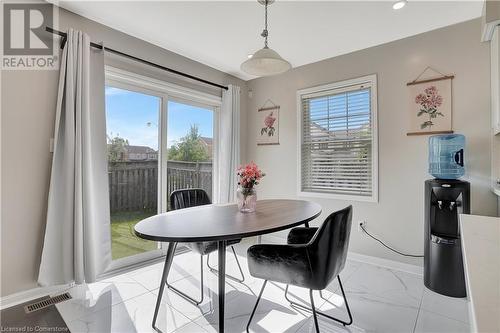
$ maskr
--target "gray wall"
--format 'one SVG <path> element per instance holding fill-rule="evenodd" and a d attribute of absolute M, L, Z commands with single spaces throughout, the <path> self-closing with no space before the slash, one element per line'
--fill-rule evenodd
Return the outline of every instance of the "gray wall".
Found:
<path fill-rule="evenodd" d="M 51 159 L 49 151 L 49 140 L 53 135 L 58 75 L 57 71 L 2 71 L 1 84 L 1 148 L 2 152 L 1 171 L 1 194 L 2 198 L 1 217 L 1 296 L 36 287 L 36 283 L 45 227 L 46 209 Z M 61 31 L 71 27 L 85 31 L 90 35 L 93 41 L 103 41 L 107 46 L 216 82 L 223 84 L 233 83 L 242 87 L 242 136 L 245 137 L 246 121 L 246 83 L 227 74 L 150 44 L 61 9 L 59 19 Z M 107 59 L 109 63 L 132 70 L 145 69 L 152 75 L 159 77 L 166 77 L 165 73 L 153 71 L 149 68 L 141 68 L 136 64 L 118 59 Z M 168 76 L 169 80 L 192 87 L 193 83 L 180 81 Z M 220 95 L 220 90 L 203 87 L 208 92 Z M 241 155 L 245 156 L 245 144 Z"/>
<path fill-rule="evenodd" d="M 357 221 L 368 220 L 368 229 L 398 249 L 411 253 L 419 254 L 423 253 L 423 187 L 425 179 L 430 178 L 427 172 L 427 136 L 406 136 L 408 120 L 406 83 L 416 78 L 428 64 L 443 72 L 456 74 L 453 84 L 453 128 L 458 133 L 463 133 L 467 139 L 467 178 L 472 184 L 472 214 L 496 215 L 496 199 L 489 189 L 490 161 L 490 101 L 489 44 L 480 42 L 481 23 L 478 19 L 379 46 L 296 68 L 286 74 L 274 77 L 254 79 L 248 82 L 248 89 L 254 92 L 248 104 L 248 133 L 247 160 L 257 162 L 267 174 L 259 186 L 258 192 L 259 198 L 296 196 L 297 182 L 297 122 L 296 91 L 300 89 L 376 73 L 378 77 L 379 174 L 379 203 L 351 202 L 336 200 L 308 198 L 321 204 L 324 212 L 322 218 L 328 213 L 352 203 L 354 207 L 354 214 L 350 250 L 359 253 L 421 265 L 420 259 L 414 260 L 392 254 L 357 231 Z M 280 146 L 256 146 L 256 111 L 268 98 L 281 106 L 280 121 Z"/>
<path fill-rule="evenodd" d="M 357 232 L 356 221 L 367 220 L 369 229 L 399 249 L 414 253 L 423 253 L 423 182 L 427 177 L 427 137 L 407 137 L 407 99 L 406 82 L 412 80 L 428 65 L 457 76 L 453 82 L 454 107 L 453 124 L 455 131 L 467 135 L 467 177 L 472 183 L 472 212 L 476 214 L 496 215 L 496 199 L 489 189 L 490 162 L 489 69 L 489 45 L 480 42 L 480 20 L 471 21 L 368 49 L 297 68 L 283 75 L 244 82 L 234 77 L 66 11 L 60 13 L 61 30 L 71 27 L 87 31 L 94 41 L 104 41 L 106 45 L 220 83 L 233 83 L 242 87 L 242 160 L 257 162 L 267 174 L 258 189 L 260 198 L 277 197 L 292 197 L 296 196 L 297 176 L 296 90 L 374 73 L 378 76 L 379 143 L 379 203 L 354 203 L 354 213 L 351 250 L 360 253 L 412 263 L 421 262 L 393 255 Z M 3 71 L 1 81 L 1 147 L 2 151 L 1 172 L 2 184 L 1 231 L 1 297 L 35 287 L 43 239 L 51 158 L 49 151 L 49 140 L 53 132 L 57 83 L 57 71 Z M 256 110 L 269 98 L 281 105 L 280 146 L 255 146 Z M 151 75 L 176 81 L 177 79 L 133 63 L 113 58 L 107 62 L 132 70 L 149 71 Z M 325 214 L 350 203 L 345 201 L 308 198 L 322 204 Z M 253 91 L 253 98 L 247 100 L 247 87 Z M 219 91 L 203 88 L 214 94 Z M 180 82 L 189 86 L 190 82 Z"/>

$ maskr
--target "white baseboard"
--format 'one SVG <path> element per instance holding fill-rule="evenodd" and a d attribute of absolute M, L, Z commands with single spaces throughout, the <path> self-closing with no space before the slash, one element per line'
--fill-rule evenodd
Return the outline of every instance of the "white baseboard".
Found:
<path fill-rule="evenodd" d="M 5 296 L 0 298 L 0 310 L 2 310 L 25 302 L 45 296 L 57 294 L 62 292 L 72 287 L 74 284 L 67 284 L 65 285 L 60 285 L 48 287 L 38 287 L 26 290 Z"/>
<path fill-rule="evenodd" d="M 353 252 L 348 252 L 348 259 L 377 266 L 391 269 L 405 272 L 421 276 L 423 276 L 423 267 L 415 265 L 409 264 L 387 259 L 371 256 L 366 255 Z"/>

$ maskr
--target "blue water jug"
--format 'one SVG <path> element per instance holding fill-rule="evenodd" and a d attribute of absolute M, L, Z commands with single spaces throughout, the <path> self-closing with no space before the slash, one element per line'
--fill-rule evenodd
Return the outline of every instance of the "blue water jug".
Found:
<path fill-rule="evenodd" d="M 429 137 L 429 173 L 433 176 L 440 179 L 457 179 L 461 177 L 465 174 L 464 161 L 465 137 L 464 135 L 456 134 L 451 134 L 449 135 L 437 135 Z"/>

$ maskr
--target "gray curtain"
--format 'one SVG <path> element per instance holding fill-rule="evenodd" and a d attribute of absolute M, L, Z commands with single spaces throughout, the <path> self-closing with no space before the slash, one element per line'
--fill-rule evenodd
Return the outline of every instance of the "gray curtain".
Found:
<path fill-rule="evenodd" d="M 48 203 L 46 228 L 38 281 L 41 286 L 62 284 L 92 282 L 103 272 L 111 261 L 109 199 L 107 168 L 107 155 L 104 95 L 104 55 L 102 50 L 91 48 L 89 35 L 70 29 L 61 57 L 58 95 L 57 99 L 53 156 Z"/>
<path fill-rule="evenodd" d="M 237 185 L 237 180 L 236 171 L 240 163 L 240 87 L 232 85 L 228 85 L 228 90 L 223 90 L 222 100 L 222 104 L 219 116 L 218 133 L 218 145 L 216 197 L 218 203 L 224 203 L 235 202 L 235 196 Z"/>

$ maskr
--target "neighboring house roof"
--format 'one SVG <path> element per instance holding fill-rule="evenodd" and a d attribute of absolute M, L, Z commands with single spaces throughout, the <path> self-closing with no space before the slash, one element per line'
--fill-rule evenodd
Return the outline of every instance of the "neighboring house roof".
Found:
<path fill-rule="evenodd" d="M 156 150 L 146 146 L 141 146 L 129 145 L 124 147 L 128 154 L 141 154 L 156 153 Z"/>
<path fill-rule="evenodd" d="M 362 134 L 363 131 L 370 131 L 370 124 L 364 124 L 358 129 L 343 130 L 339 130 L 331 131 L 315 122 L 311 122 L 311 127 L 313 127 L 317 130 L 310 134 L 313 137 L 320 137 L 324 139 L 324 140 L 328 140 L 334 138 L 340 139 L 349 137 L 349 134 L 355 133 Z"/>
<path fill-rule="evenodd" d="M 213 142 L 213 139 L 208 137 L 200 137 L 200 140 L 205 144 L 208 146 L 212 146 Z"/>

